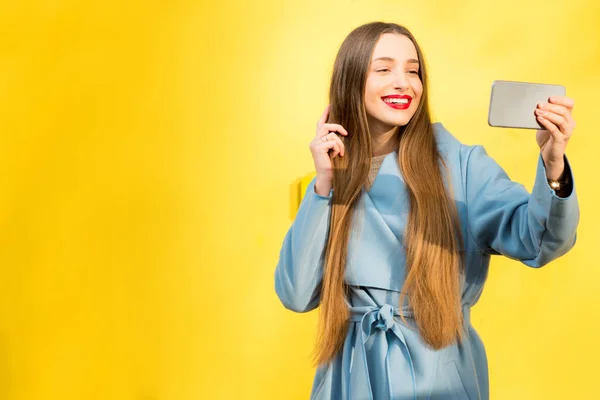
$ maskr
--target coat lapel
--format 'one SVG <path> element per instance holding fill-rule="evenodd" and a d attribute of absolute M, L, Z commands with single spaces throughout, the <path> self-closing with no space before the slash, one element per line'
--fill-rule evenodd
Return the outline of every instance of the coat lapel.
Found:
<path fill-rule="evenodd" d="M 404 231 L 408 214 L 408 201 L 405 184 L 400 172 L 397 152 L 392 152 L 384 160 L 370 190 L 363 192 L 354 216 L 346 268 L 346 281 L 351 285 L 376 287 L 400 292 L 404 281 L 405 269 L 405 252 L 403 247 Z"/>

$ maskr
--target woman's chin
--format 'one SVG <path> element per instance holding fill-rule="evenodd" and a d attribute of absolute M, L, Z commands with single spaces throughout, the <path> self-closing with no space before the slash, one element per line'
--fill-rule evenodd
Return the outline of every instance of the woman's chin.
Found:
<path fill-rule="evenodd" d="M 401 127 L 405 126 L 410 122 L 410 118 L 405 118 L 399 119 L 398 118 L 385 122 L 390 126 L 397 127 Z"/>

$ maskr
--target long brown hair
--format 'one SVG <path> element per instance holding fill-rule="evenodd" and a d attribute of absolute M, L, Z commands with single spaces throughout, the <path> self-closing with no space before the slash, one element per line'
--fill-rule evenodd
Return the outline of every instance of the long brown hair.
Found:
<path fill-rule="evenodd" d="M 372 153 L 371 137 L 368 126 L 364 98 L 367 73 L 375 45 L 383 33 L 394 33 L 404 35 L 412 41 L 417 51 L 420 65 L 419 75 L 424 87 L 421 100 L 414 115 L 406 126 L 399 128 L 399 163 L 409 196 L 410 208 L 405 234 L 406 251 L 406 275 L 399 306 L 408 298 L 417 327 L 424 342 L 435 350 L 444 347 L 462 338 L 462 313 L 460 305 L 460 288 L 459 273 L 462 267 L 461 251 L 462 244 L 456 207 L 444 184 L 443 173 L 449 172 L 438 150 L 432 126 L 428 103 L 427 77 L 423 54 L 412 34 L 404 27 L 392 23 L 375 22 L 358 27 L 352 31 L 343 42 L 335 60 L 329 95 L 330 110 L 329 121 L 343 125 L 349 134 L 344 140 L 346 156 L 334 158 L 333 197 L 328 240 L 324 253 L 324 273 L 321 291 L 319 325 L 315 359 L 318 364 L 329 362 L 341 348 L 348 328 L 349 312 L 345 298 L 348 289 L 344 280 L 346 257 L 353 215 L 369 172 Z"/>

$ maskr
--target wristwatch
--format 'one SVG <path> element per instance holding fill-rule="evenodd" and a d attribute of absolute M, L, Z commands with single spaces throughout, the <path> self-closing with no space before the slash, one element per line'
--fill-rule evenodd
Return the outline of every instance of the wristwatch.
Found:
<path fill-rule="evenodd" d="M 550 179 L 546 179 L 549 185 L 559 197 L 565 197 L 570 191 L 570 172 L 565 169 L 562 175 L 556 180 Z"/>
<path fill-rule="evenodd" d="M 556 180 L 548 179 L 548 183 L 551 188 L 556 191 L 559 191 L 561 188 L 561 182 L 558 180 Z"/>

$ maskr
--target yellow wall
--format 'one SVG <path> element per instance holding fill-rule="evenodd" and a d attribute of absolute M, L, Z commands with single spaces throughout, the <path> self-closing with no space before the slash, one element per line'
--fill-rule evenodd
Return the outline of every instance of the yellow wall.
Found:
<path fill-rule="evenodd" d="M 514 0 L 500 1 L 275 1 L 72 1 L 1 1 L 0 5 L 0 400 L 48 399 L 76 400 L 307 399 L 314 372 L 309 361 L 315 333 L 316 313 L 294 314 L 281 307 L 273 289 L 273 274 L 283 237 L 290 224 L 291 184 L 313 170 L 308 145 L 324 106 L 333 59 L 343 38 L 357 25 L 379 19 L 407 25 L 420 41 L 429 62 L 434 116 L 465 142 L 483 144 L 513 178 L 531 187 L 538 153 L 533 132 L 489 128 L 486 123 L 490 86 L 494 78 L 565 84 L 576 103 L 577 130 L 568 151 L 576 177 L 582 216 L 577 246 L 571 253 L 540 271 L 501 258 L 494 259 L 487 287 L 472 319 L 487 345 L 493 399 L 555 399 L 596 397 L 600 308 L 597 294 L 600 273 L 596 259 L 600 213 L 594 205 L 599 197 L 597 149 L 600 145 L 598 122 L 600 7 L 595 0 L 560 2 Z"/>

